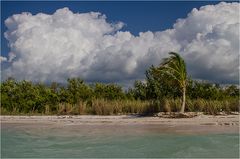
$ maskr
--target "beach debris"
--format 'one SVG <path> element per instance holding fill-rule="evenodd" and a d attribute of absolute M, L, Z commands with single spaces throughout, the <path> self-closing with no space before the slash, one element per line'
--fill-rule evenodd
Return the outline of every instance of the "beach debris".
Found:
<path fill-rule="evenodd" d="M 177 112 L 159 112 L 156 116 L 163 118 L 191 118 L 204 114 L 201 112 L 187 112 L 183 113 Z"/>
<path fill-rule="evenodd" d="M 65 119 L 66 117 L 66 119 L 70 118 L 74 118 L 71 116 L 68 115 L 64 116 L 59 116 L 56 118 L 61 119 Z"/>
<path fill-rule="evenodd" d="M 219 112 L 215 115 L 228 115 L 225 111 L 221 111 L 222 112 Z"/>
<path fill-rule="evenodd" d="M 231 115 L 239 115 L 239 112 L 230 112 Z"/>

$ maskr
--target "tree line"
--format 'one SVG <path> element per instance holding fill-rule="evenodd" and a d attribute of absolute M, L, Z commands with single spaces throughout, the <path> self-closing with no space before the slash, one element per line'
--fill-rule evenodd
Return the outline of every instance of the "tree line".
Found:
<path fill-rule="evenodd" d="M 180 111 L 184 112 L 185 108 L 188 111 L 204 111 L 213 114 L 221 110 L 228 111 L 239 111 L 239 106 L 238 102 L 239 98 L 239 89 L 237 86 L 233 85 L 226 87 L 221 87 L 220 85 L 206 82 L 193 80 L 187 76 L 186 70 L 186 66 L 183 59 L 177 54 L 171 53 L 169 58 L 165 59 L 159 66 L 151 66 L 146 72 L 146 76 L 145 81 L 135 81 L 133 87 L 125 90 L 119 85 L 115 84 L 93 83 L 90 84 L 86 83 L 80 78 L 71 78 L 67 80 L 67 84 L 61 84 L 54 82 L 48 85 L 43 83 L 34 83 L 26 80 L 18 81 L 12 78 L 8 79 L 0 83 L 1 95 L 1 114 L 26 114 L 30 113 L 49 114 L 97 114 L 101 115 L 114 114 L 120 114 L 137 113 L 141 114 L 148 113 L 153 113 L 159 111 Z"/>

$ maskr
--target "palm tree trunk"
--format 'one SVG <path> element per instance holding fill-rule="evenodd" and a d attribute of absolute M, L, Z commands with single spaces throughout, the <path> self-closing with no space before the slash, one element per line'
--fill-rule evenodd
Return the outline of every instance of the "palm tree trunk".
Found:
<path fill-rule="evenodd" d="M 186 88 L 184 85 L 183 90 L 182 100 L 182 104 L 181 108 L 180 113 L 184 113 L 185 109 L 186 95 Z"/>

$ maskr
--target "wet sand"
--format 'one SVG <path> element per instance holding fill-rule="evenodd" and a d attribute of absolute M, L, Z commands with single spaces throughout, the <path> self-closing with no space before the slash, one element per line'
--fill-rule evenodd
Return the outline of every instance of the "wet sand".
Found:
<path fill-rule="evenodd" d="M 119 134 L 131 133 L 138 134 L 142 134 L 150 132 L 163 133 L 197 134 L 214 133 L 239 133 L 239 115 L 224 115 L 220 116 L 204 115 L 200 115 L 196 117 L 190 118 L 171 118 L 149 117 L 142 117 L 131 115 L 109 116 L 78 115 L 80 116 L 0 116 L 1 120 L 1 124 L 2 128 L 9 127 L 15 127 L 27 129 L 33 129 L 31 128 L 40 129 L 60 129 L 64 130 L 69 128 L 79 133 L 86 133 L 91 134 L 91 132 L 100 132 L 98 133 L 104 132 L 106 135 L 106 132 L 112 133 L 114 131 Z"/>

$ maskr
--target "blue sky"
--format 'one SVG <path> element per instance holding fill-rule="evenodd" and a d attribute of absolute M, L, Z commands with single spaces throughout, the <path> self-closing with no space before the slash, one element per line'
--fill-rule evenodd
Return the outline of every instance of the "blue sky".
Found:
<path fill-rule="evenodd" d="M 31 12 L 32 14 L 36 14 L 40 12 L 50 14 L 54 13 L 59 8 L 67 7 L 74 12 L 79 12 L 81 13 L 93 11 L 100 12 L 106 15 L 109 22 L 115 22 L 122 21 L 127 25 L 121 30 L 126 30 L 131 32 L 133 34 L 137 36 L 139 32 L 152 31 L 159 31 L 171 28 L 178 18 L 185 18 L 190 11 L 194 8 L 198 8 L 205 5 L 210 4 L 217 4 L 219 1 L 191 1 L 179 2 L 173 1 L 167 2 L 163 1 L 147 2 L 128 2 L 124 1 L 120 2 L 92 2 L 84 2 L 76 1 L 68 2 L 50 1 L 52 2 L 42 1 L 37 2 L 29 1 L 2 1 L 1 4 L 1 54 L 5 57 L 9 51 L 7 46 L 7 42 L 3 35 L 6 30 L 4 23 L 6 19 L 14 14 L 18 14 L 24 12 Z"/>

